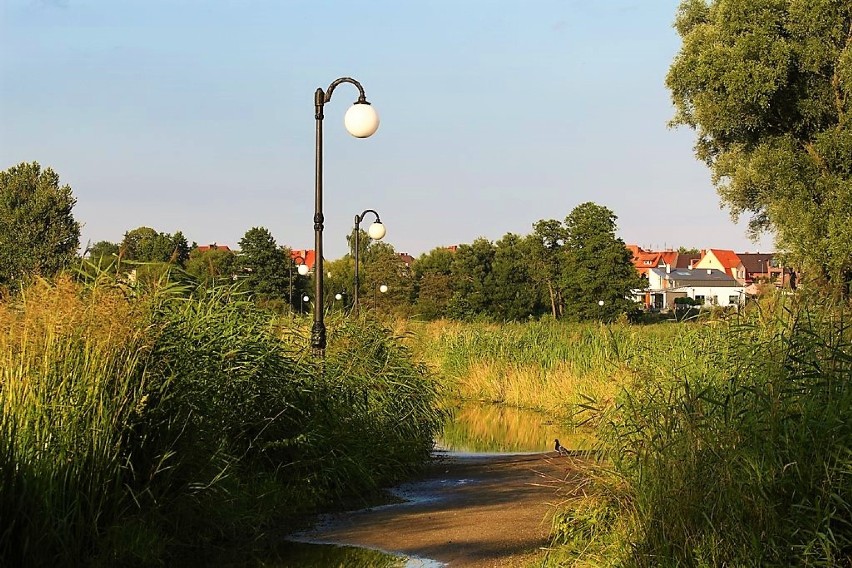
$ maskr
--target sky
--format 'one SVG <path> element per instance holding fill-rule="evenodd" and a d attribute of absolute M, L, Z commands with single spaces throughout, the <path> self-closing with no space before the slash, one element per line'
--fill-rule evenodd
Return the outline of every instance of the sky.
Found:
<path fill-rule="evenodd" d="M 73 214 L 82 224 L 81 246 L 103 240 L 120 242 L 125 232 L 144 225 L 169 234 L 181 230 L 190 242 L 233 246 L 251 227 L 267 227 L 280 245 L 313 249 L 315 116 L 314 93 L 341 77 L 357 78 L 382 120 L 378 132 L 368 139 L 354 139 L 343 128 L 343 116 L 358 94 L 352 84 L 339 85 L 324 110 L 324 247 L 326 259 L 343 257 L 356 214 L 374 208 L 388 229 L 385 241 L 415 257 L 436 247 L 471 242 L 480 236 L 496 242 L 506 233 L 529 234 L 538 219 L 564 219 L 576 205 L 590 201 L 610 208 L 617 217 L 618 235 L 627 243 L 655 249 L 687 247 L 771 252 L 771 235 L 751 243 L 744 218 L 735 223 L 720 203 L 706 166 L 693 157 L 694 131 L 667 127 L 674 111 L 664 78 L 681 44 L 672 26 L 678 0 L 310 0 L 0 0 L 0 170 L 32 160 L 56 171 L 78 200 Z"/>

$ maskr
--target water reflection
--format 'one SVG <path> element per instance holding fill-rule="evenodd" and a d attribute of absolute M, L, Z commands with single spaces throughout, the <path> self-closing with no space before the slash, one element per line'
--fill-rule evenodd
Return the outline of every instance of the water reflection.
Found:
<path fill-rule="evenodd" d="M 590 439 L 588 433 L 580 432 L 543 413 L 500 405 L 479 403 L 459 403 L 452 410 L 444 426 L 444 432 L 435 440 L 438 449 L 462 452 L 488 452 L 503 453 L 552 451 L 554 438 L 559 438 L 562 445 L 569 449 L 585 449 L 589 447 Z"/>
<path fill-rule="evenodd" d="M 188 566 L 215 566 L 235 568 L 406 568 L 428 566 L 417 559 L 410 559 L 376 550 L 357 547 L 289 541 L 283 541 L 273 547 L 254 551 L 234 551 L 224 554 L 215 554 L 216 558 L 209 558 L 210 554 L 184 564 Z"/>

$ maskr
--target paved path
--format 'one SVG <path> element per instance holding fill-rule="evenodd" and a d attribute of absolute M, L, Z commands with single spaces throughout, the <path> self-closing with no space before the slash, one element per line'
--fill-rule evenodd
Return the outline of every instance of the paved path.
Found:
<path fill-rule="evenodd" d="M 553 510 L 566 491 L 580 483 L 575 458 L 549 453 L 533 454 L 448 456 L 439 457 L 422 479 L 399 487 L 393 491 L 406 502 L 324 517 L 317 527 L 296 537 L 305 541 L 362 546 L 400 553 L 439 562 L 424 562 L 423 566 L 480 567 L 526 566 L 542 555 L 541 548 L 547 545 Z"/>

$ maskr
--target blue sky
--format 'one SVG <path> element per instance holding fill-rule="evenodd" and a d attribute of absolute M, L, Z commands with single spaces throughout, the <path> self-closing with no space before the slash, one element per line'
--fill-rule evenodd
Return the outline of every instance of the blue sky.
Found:
<path fill-rule="evenodd" d="M 354 215 L 368 208 L 378 210 L 389 231 L 386 239 L 399 251 L 418 255 L 439 246 L 469 242 L 481 236 L 495 241 L 508 232 L 528 234 L 537 219 L 562 219 L 578 204 L 590 200 L 614 210 L 622 239 L 648 247 L 732 248 L 739 252 L 772 249 L 770 236 L 755 244 L 746 239 L 745 222 L 734 223 L 721 207 L 705 166 L 693 159 L 693 132 L 666 128 L 673 112 L 664 77 L 680 43 L 672 26 L 678 0 L 566 0 L 560 1 L 444 0 L 413 2 L 397 0 L 228 1 L 208 0 L 3 0 L 0 15 L 0 168 L 34 160 L 57 171 L 79 200 L 73 214 L 84 224 L 82 241 L 120 241 L 125 231 L 145 225 L 167 233 L 182 230 L 190 241 L 235 245 L 251 226 L 267 226 L 279 243 L 301 249 L 313 247 L 314 91 L 345 75 L 359 80 L 382 120 L 378 133 L 364 141 L 350 137 L 343 128 L 343 116 L 358 94 L 352 85 L 340 85 L 325 109 L 325 257 L 342 257 Z"/>

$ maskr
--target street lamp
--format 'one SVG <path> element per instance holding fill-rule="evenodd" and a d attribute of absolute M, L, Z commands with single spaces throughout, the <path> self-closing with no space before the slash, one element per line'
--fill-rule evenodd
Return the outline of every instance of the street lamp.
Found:
<path fill-rule="evenodd" d="M 368 227 L 368 235 L 375 240 L 380 240 L 386 235 L 386 230 L 380 219 L 379 215 L 375 210 L 367 209 L 360 215 L 356 215 L 354 219 L 354 283 L 353 312 L 357 318 L 359 306 L 359 261 L 360 239 L 360 224 L 364 217 L 368 213 L 373 213 L 377 220 Z"/>
<path fill-rule="evenodd" d="M 298 274 L 305 276 L 308 272 L 308 267 L 304 263 L 304 259 L 300 256 L 295 256 L 288 265 L 289 298 L 289 303 L 291 314 L 294 308 L 293 301 L 293 290 L 292 267 L 293 263 L 297 262 L 298 267 L 297 270 Z"/>
<path fill-rule="evenodd" d="M 309 296 L 305 295 L 304 294 L 301 298 L 300 312 L 304 314 L 304 303 L 309 301 L 310 300 Z"/>
<path fill-rule="evenodd" d="M 331 100 L 334 89 L 342 83 L 351 83 L 359 90 L 359 98 L 347 111 L 344 118 L 344 126 L 350 134 L 358 138 L 370 137 L 379 127 L 379 117 L 366 98 L 363 88 L 359 82 L 349 77 L 344 77 L 333 81 L 325 92 L 319 87 L 315 92 L 316 141 L 315 146 L 315 211 L 314 218 L 316 267 L 315 268 L 315 292 L 314 321 L 311 333 L 311 344 L 315 355 L 322 357 L 326 346 L 326 330 L 323 318 L 323 285 L 323 258 L 322 235 L 324 219 L 322 209 L 323 168 L 322 155 L 323 128 L 322 126 L 324 105 Z"/>

